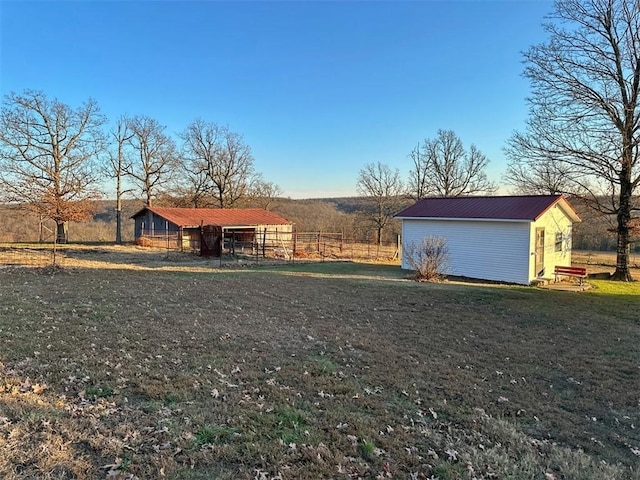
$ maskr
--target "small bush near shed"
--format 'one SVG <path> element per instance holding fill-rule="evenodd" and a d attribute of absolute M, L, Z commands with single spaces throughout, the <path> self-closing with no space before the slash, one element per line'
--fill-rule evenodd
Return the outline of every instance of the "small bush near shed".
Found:
<path fill-rule="evenodd" d="M 414 242 L 410 244 L 405 248 L 404 255 L 405 261 L 416 273 L 416 280 L 421 281 L 436 281 L 440 280 L 445 276 L 449 261 L 449 254 L 447 242 L 444 237 L 428 236 L 423 239 L 422 242 Z"/>

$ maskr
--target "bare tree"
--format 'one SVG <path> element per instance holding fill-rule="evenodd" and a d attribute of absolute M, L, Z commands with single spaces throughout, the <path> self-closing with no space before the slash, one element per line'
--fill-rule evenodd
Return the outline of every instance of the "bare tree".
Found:
<path fill-rule="evenodd" d="M 438 130 L 438 137 L 434 140 L 425 139 L 422 145 L 418 144 L 416 148 L 410 153 L 414 165 L 409 175 L 408 188 L 408 195 L 417 200 L 429 195 L 447 197 L 490 193 L 496 190 L 495 185 L 488 180 L 485 171 L 489 162 L 488 158 L 473 145 L 467 150 L 453 131 L 447 130 Z"/>
<path fill-rule="evenodd" d="M 125 116 L 121 116 L 117 121 L 115 127 L 111 130 L 110 134 L 115 145 L 115 151 L 109 151 L 108 160 L 105 166 L 105 172 L 107 176 L 115 179 L 116 183 L 116 236 L 115 240 L 117 244 L 122 244 L 122 200 L 123 196 L 132 190 L 124 188 L 124 178 L 127 171 L 131 169 L 131 165 L 130 156 L 127 151 L 127 146 L 133 138 L 133 132 L 131 128 L 131 120 Z"/>
<path fill-rule="evenodd" d="M 382 241 L 382 231 L 392 220 L 394 215 L 398 212 L 405 203 L 403 194 L 404 186 L 398 169 L 393 170 L 387 165 L 378 162 L 368 164 L 360 171 L 356 187 L 359 194 L 367 198 L 370 206 L 360 212 L 376 229 L 378 246 Z"/>
<path fill-rule="evenodd" d="M 126 174 L 138 188 L 144 197 L 146 206 L 152 206 L 153 201 L 174 178 L 175 171 L 179 163 L 174 141 L 164 133 L 165 128 L 155 120 L 145 116 L 135 116 L 128 123 L 131 134 L 128 143 L 131 149 L 134 160 L 123 167 Z"/>
<path fill-rule="evenodd" d="M 508 147 L 504 150 L 509 160 L 506 172 L 503 176 L 503 180 L 508 184 L 514 187 L 517 193 L 528 195 L 551 195 L 581 191 L 585 190 L 575 180 L 572 174 L 572 168 L 549 159 L 532 162 L 519 156 L 519 152 L 512 152 Z"/>
<path fill-rule="evenodd" d="M 531 47 L 525 54 L 525 76 L 531 81 L 530 115 L 525 132 L 516 132 L 508 142 L 507 150 L 511 159 L 520 163 L 531 178 L 535 176 L 538 162 L 552 162 L 556 169 L 570 174 L 569 188 L 587 201 L 599 212 L 616 217 L 617 261 L 613 278 L 628 281 L 632 279 L 629 269 L 629 260 L 632 225 L 640 210 L 640 203 L 634 195 L 640 181 L 640 134 L 640 11 L 637 0 L 557 0 L 551 22 L 544 26 L 550 38 L 548 42 Z"/>
<path fill-rule="evenodd" d="M 429 195 L 430 191 L 430 186 L 427 169 L 425 168 L 426 158 L 424 157 L 421 145 L 419 142 L 409 155 L 413 162 L 413 168 L 409 173 L 409 177 L 407 183 L 407 194 L 413 199 L 417 201 Z"/>
<path fill-rule="evenodd" d="M 192 170 L 193 165 L 183 156 L 181 159 L 180 175 L 175 187 L 175 197 L 172 202 L 174 206 L 186 208 L 215 208 L 216 204 L 215 200 L 211 194 L 209 181 L 205 171 L 197 170 Z"/>
<path fill-rule="evenodd" d="M 209 196 L 215 206 L 221 208 L 230 208 L 236 206 L 238 202 L 248 195 L 251 181 L 254 175 L 253 158 L 250 147 L 244 143 L 242 136 L 214 123 L 201 120 L 194 120 L 182 134 L 184 157 L 184 165 L 190 186 L 198 197 Z"/>
<path fill-rule="evenodd" d="M 56 224 L 56 242 L 63 243 L 67 241 L 67 222 L 84 220 L 90 216 L 92 200 L 100 197 L 96 164 L 97 158 L 104 148 L 104 136 L 101 128 L 105 120 L 95 101 L 89 100 L 76 109 L 55 100 L 49 100 L 43 92 L 28 90 L 21 94 L 12 93 L 6 96 L 0 118 L 0 182 L 3 200 L 8 202 L 27 206 L 43 217 L 52 219 Z"/>
<path fill-rule="evenodd" d="M 271 208 L 278 198 L 282 196 L 282 191 L 278 185 L 272 182 L 266 181 L 263 179 L 261 175 L 256 175 L 251 182 L 249 190 L 249 199 L 251 203 L 256 205 L 260 208 L 267 210 Z"/>

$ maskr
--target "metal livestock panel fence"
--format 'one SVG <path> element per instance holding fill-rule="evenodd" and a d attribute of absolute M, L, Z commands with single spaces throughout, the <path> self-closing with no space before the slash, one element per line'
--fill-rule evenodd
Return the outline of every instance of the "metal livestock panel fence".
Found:
<path fill-rule="evenodd" d="M 379 259 L 391 260 L 397 258 L 399 249 L 398 242 L 392 243 L 363 242 L 345 237 L 342 233 L 330 232 L 281 232 L 274 230 L 257 230 L 250 235 L 245 232 L 239 234 L 235 232 L 224 232 L 223 255 L 251 255 L 264 258 L 282 258 L 287 260 L 304 259 L 366 259 L 370 260 Z"/>
<path fill-rule="evenodd" d="M 64 254 L 54 245 L 50 244 L 36 245 L 14 244 L 0 244 L 0 266 L 6 267 L 10 266 L 33 267 L 46 267 L 59 265 L 64 263 Z"/>

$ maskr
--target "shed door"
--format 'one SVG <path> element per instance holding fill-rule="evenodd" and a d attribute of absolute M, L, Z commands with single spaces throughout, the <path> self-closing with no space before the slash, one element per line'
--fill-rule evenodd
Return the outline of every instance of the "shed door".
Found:
<path fill-rule="evenodd" d="M 535 256 L 535 267 L 536 275 L 540 276 L 544 274 L 544 252 L 545 232 L 544 228 L 536 228 Z"/>

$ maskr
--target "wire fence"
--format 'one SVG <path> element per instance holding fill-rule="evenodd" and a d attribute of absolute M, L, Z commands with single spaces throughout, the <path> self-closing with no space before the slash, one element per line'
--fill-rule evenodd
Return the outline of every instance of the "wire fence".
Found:
<path fill-rule="evenodd" d="M 136 239 L 136 244 L 140 246 L 166 249 L 170 251 L 185 251 L 201 255 L 210 255 L 223 257 L 236 257 L 241 256 L 268 259 L 279 258 L 293 261 L 297 259 L 348 260 L 392 260 L 399 257 L 400 241 L 389 243 L 368 242 L 349 238 L 338 232 L 287 232 L 266 230 L 240 231 L 227 230 L 219 232 L 217 248 L 211 248 L 210 244 L 205 247 L 204 236 L 172 232 L 149 234 L 144 234 Z"/>
<path fill-rule="evenodd" d="M 65 263 L 65 255 L 55 245 L 49 244 L 5 244 L 0 246 L 0 266 L 5 267 L 41 267 L 60 266 Z"/>
<path fill-rule="evenodd" d="M 313 233 L 306 233 L 296 234 L 292 242 L 292 251 L 295 258 L 310 258 L 360 260 L 392 260 L 398 258 L 400 249 L 399 241 L 392 243 L 387 243 L 367 242 L 359 240 L 347 238 L 339 233 Z"/>
<path fill-rule="evenodd" d="M 261 231 L 249 235 L 245 232 L 224 232 L 220 240 L 220 249 L 216 251 L 214 263 L 224 264 L 285 262 L 308 261 L 397 261 L 399 257 L 399 243 L 387 243 L 367 242 L 346 238 L 340 233 L 304 232 L 289 232 Z M 2 243 L 0 247 L 0 268 L 15 267 L 28 267 L 75 266 L 79 248 L 83 251 L 83 259 L 93 248 L 87 244 L 57 246 L 51 243 Z M 146 235 L 137 239 L 135 245 L 131 244 L 130 262 L 134 264 L 138 261 L 142 250 L 149 252 L 144 261 L 148 262 L 150 255 L 160 262 L 170 256 L 173 263 L 183 258 L 192 262 L 200 258 L 211 261 L 211 257 L 202 254 L 201 245 L 192 239 L 186 240 L 175 234 L 165 235 Z M 104 250 L 104 242 L 98 250 Z"/>

